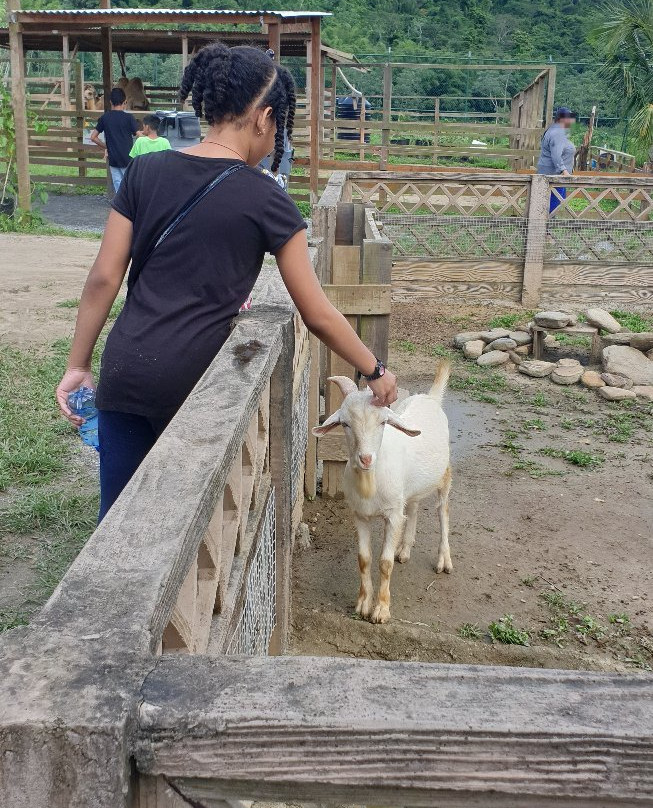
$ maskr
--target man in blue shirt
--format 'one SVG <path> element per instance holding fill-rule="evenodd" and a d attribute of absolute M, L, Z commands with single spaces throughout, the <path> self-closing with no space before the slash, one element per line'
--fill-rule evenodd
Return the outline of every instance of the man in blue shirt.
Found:
<path fill-rule="evenodd" d="M 140 135 L 139 125 L 135 117 L 125 111 L 126 101 L 126 96 L 122 88 L 115 88 L 110 92 L 111 110 L 104 113 L 99 119 L 95 128 L 91 133 L 90 138 L 93 143 L 104 149 L 108 161 L 114 189 L 117 193 L 130 160 L 130 153 L 135 135 Z M 98 136 L 104 132 L 104 143 Z"/>
<path fill-rule="evenodd" d="M 556 111 L 553 124 L 545 131 L 541 141 L 541 152 L 537 166 L 537 174 L 551 175 L 570 176 L 573 172 L 576 148 L 568 136 L 569 129 L 576 120 L 576 115 L 569 108 L 561 107 Z M 553 212 L 561 202 L 553 192 L 551 195 L 549 213 Z M 566 198 L 566 187 L 560 187 L 555 189 L 560 197 Z"/>

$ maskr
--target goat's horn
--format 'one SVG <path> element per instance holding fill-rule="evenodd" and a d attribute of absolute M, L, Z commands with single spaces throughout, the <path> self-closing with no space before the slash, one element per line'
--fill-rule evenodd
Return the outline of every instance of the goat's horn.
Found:
<path fill-rule="evenodd" d="M 358 392 L 358 388 L 354 381 L 351 378 L 342 376 L 335 376 L 327 378 L 329 379 L 327 380 L 335 384 L 339 387 L 342 394 L 345 397 L 353 392 Z"/>

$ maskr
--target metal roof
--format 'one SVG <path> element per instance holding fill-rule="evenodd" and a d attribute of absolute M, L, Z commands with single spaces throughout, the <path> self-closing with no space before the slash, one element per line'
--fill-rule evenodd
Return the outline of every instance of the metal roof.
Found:
<path fill-rule="evenodd" d="M 231 9 L 175 9 L 153 8 L 112 8 L 108 9 L 96 8 L 94 9 L 55 9 L 21 10 L 14 13 L 18 20 L 28 22 L 32 19 L 46 17 L 57 19 L 68 19 L 72 17 L 82 17 L 86 19 L 101 17 L 131 18 L 148 16 L 155 17 L 171 16 L 178 17 L 253 17 L 275 17 L 281 20 L 292 20 L 316 18 L 331 16 L 330 12 L 312 11 L 245 10 Z"/>

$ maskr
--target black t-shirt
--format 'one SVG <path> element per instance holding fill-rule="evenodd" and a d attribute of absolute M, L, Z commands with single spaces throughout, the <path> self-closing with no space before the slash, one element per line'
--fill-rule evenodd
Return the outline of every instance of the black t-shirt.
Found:
<path fill-rule="evenodd" d="M 273 254 L 306 225 L 291 197 L 258 168 L 245 167 L 228 177 L 199 202 L 144 264 L 108 337 L 104 351 L 96 400 L 98 408 L 161 418 L 172 417 L 212 361 L 230 333 L 230 324 L 256 283 L 266 251 Z M 154 237 L 158 236 L 193 195 L 222 172 L 239 161 L 198 157 L 173 150 L 143 155 L 131 163 L 112 207 L 133 222 L 132 259 L 137 263 L 143 257 Z"/>
<path fill-rule="evenodd" d="M 122 110 L 111 110 L 104 113 L 99 119 L 95 127 L 96 131 L 105 135 L 105 141 L 108 152 L 109 166 L 123 168 L 129 165 L 131 159 L 129 155 L 133 145 L 133 137 L 139 129 L 138 123 L 134 116 Z"/>

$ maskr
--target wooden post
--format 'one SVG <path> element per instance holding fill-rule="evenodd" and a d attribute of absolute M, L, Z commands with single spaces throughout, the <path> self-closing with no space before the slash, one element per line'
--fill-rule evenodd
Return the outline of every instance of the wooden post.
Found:
<path fill-rule="evenodd" d="M 182 54 L 182 72 L 188 64 L 189 59 L 188 42 L 188 36 L 184 33 L 181 38 Z"/>
<path fill-rule="evenodd" d="M 67 112 L 71 106 L 70 95 L 70 58 L 69 35 L 63 33 L 62 40 L 62 106 Z M 62 127 L 66 128 L 70 126 L 70 117 L 62 117 Z"/>
<path fill-rule="evenodd" d="M 83 146 L 84 132 L 84 101 L 83 88 L 84 84 L 83 65 L 79 59 L 75 64 L 75 105 L 77 116 L 75 120 L 75 124 L 77 131 L 76 137 L 78 145 L 78 173 L 80 177 L 86 177 L 86 169 L 83 165 L 83 161 L 85 157 Z"/>
<path fill-rule="evenodd" d="M 7 5 L 9 24 L 9 33 L 12 103 L 14 119 L 16 150 L 16 165 L 18 184 L 17 204 L 20 209 L 26 211 L 31 210 L 31 191 L 29 161 L 29 145 L 25 82 L 25 67 L 22 31 L 19 24 L 15 21 L 15 12 L 20 11 L 20 0 L 8 0 Z"/>
<path fill-rule="evenodd" d="M 381 241 L 372 239 L 364 239 L 362 247 L 361 274 L 361 284 L 373 284 L 378 285 L 391 284 L 392 258 L 392 243 L 388 240 Z M 390 324 L 390 314 L 368 316 L 363 314 L 360 319 L 360 337 L 367 347 L 380 359 L 385 363 L 388 359 Z"/>
<path fill-rule="evenodd" d="M 359 115 L 360 124 L 359 133 L 359 141 L 360 145 L 359 154 L 359 158 L 362 162 L 365 158 L 365 134 L 364 123 L 366 119 L 365 97 L 361 95 L 360 101 L 361 105 Z"/>
<path fill-rule="evenodd" d="M 100 31 L 102 58 L 102 72 L 103 90 L 104 94 L 103 99 L 104 110 L 107 111 L 111 109 L 110 98 L 111 91 L 113 87 L 112 60 L 112 31 L 110 25 L 102 25 Z M 106 9 L 110 9 L 111 5 L 111 0 L 100 0 L 100 8 Z"/>
<path fill-rule="evenodd" d="M 321 99 L 323 95 L 322 91 L 321 70 L 321 33 L 320 18 L 313 18 L 311 22 L 310 61 L 310 192 L 312 204 L 317 201 L 319 189 L 319 172 L 321 125 L 320 117 L 322 106 Z M 307 85 L 307 97 L 309 90 Z"/>
<path fill-rule="evenodd" d="M 435 97 L 434 114 L 434 135 L 433 144 L 434 148 L 433 157 L 433 164 L 438 164 L 438 153 L 439 139 L 438 130 L 440 122 L 440 97 Z"/>
<path fill-rule="evenodd" d="M 268 47 L 274 51 L 275 55 L 275 59 L 279 64 L 281 61 L 281 27 L 280 23 L 268 23 Z"/>
<path fill-rule="evenodd" d="M 380 165 L 381 170 L 387 170 L 389 154 L 392 95 L 392 67 L 389 63 L 384 66 L 383 79 L 383 98 L 382 121 L 382 143 Z"/>
<path fill-rule="evenodd" d="M 544 123 L 545 127 L 552 123 L 554 111 L 556 79 L 556 66 L 554 65 L 548 68 L 547 98 L 546 103 L 546 113 Z"/>
<path fill-rule="evenodd" d="M 536 307 L 539 303 L 542 279 L 550 194 L 548 177 L 541 175 L 532 175 L 531 181 L 528 210 L 528 218 L 525 256 L 521 302 L 524 307 Z"/>
<path fill-rule="evenodd" d="M 333 126 L 331 132 L 332 145 L 330 151 L 330 159 L 335 159 L 336 146 L 337 140 L 337 131 L 335 126 L 337 106 L 337 66 L 334 61 L 331 66 L 331 77 L 330 100 L 331 109 L 330 110 L 330 116 Z"/>

